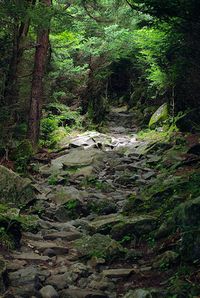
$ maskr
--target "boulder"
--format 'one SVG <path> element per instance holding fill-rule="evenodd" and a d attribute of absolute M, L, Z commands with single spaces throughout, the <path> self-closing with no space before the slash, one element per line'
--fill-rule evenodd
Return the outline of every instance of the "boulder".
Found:
<path fill-rule="evenodd" d="M 0 202 L 3 203 L 7 203 L 9 202 L 16 206 L 25 205 L 36 199 L 35 189 L 34 188 L 31 184 L 31 180 L 24 178 L 21 177 L 16 173 L 3 166 L 0 165 Z"/>
<path fill-rule="evenodd" d="M 44 287 L 39 291 L 42 297 L 43 298 L 59 298 L 59 296 L 57 292 L 54 288 L 53 286 L 49 285 L 48 285 Z"/>
<path fill-rule="evenodd" d="M 169 104 L 165 103 L 163 105 L 159 107 L 156 111 L 151 117 L 150 121 L 149 122 L 149 128 L 151 128 L 155 127 L 155 125 L 160 123 L 161 122 L 167 119 L 168 117 L 168 105 Z"/>

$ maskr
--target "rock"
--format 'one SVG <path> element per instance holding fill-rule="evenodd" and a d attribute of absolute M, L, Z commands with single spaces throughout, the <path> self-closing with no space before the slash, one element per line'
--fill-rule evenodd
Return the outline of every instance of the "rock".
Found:
<path fill-rule="evenodd" d="M 119 269 L 112 269 L 104 270 L 102 273 L 103 276 L 105 277 L 112 278 L 116 279 L 123 278 L 127 277 L 134 273 L 137 273 L 136 269 L 130 268 L 131 269 L 121 268 Z"/>
<path fill-rule="evenodd" d="M 176 125 L 182 133 L 183 132 L 191 132 L 196 133 L 194 132 L 199 132 L 199 128 L 200 110 L 199 108 L 198 108 L 190 111 L 185 114 L 176 121 Z"/>
<path fill-rule="evenodd" d="M 43 253 L 44 256 L 47 256 L 51 258 L 52 257 L 56 256 L 56 254 L 54 250 L 50 248 L 46 249 L 45 249 Z"/>
<path fill-rule="evenodd" d="M 105 199 L 103 199 L 97 200 L 96 199 L 92 201 L 89 201 L 87 208 L 88 208 L 93 212 L 99 215 L 107 215 L 112 214 L 116 212 L 117 212 L 117 207 L 115 203 L 110 201 L 111 200 Z"/>
<path fill-rule="evenodd" d="M 3 166 L 0 165 L 0 202 L 7 203 L 9 202 L 14 204 L 16 207 L 20 205 L 25 205 L 36 199 L 36 196 L 35 191 L 32 185 L 30 180 L 26 178 L 26 179 L 20 177 L 19 175 Z"/>
<path fill-rule="evenodd" d="M 199 248 L 200 244 L 200 235 L 199 231 L 200 223 L 200 219 L 199 215 L 200 211 L 200 197 L 198 197 L 198 198 L 186 201 L 186 202 L 179 204 L 179 205 L 174 211 L 174 215 L 173 213 L 172 219 L 168 224 L 168 225 L 173 224 L 173 229 L 176 229 L 177 227 L 182 230 L 183 234 L 182 232 L 180 251 L 181 255 L 186 259 L 190 261 L 195 261 L 195 260 L 200 258 L 200 252 Z"/>
<path fill-rule="evenodd" d="M 101 291 L 112 293 L 114 294 L 115 293 L 115 289 L 116 287 L 115 283 L 110 281 L 110 279 L 103 277 L 104 278 L 98 276 L 94 276 L 94 279 L 93 277 L 90 283 L 89 281 L 89 285 L 88 283 L 89 288 Z M 110 295 L 109 296 L 110 298 Z"/>
<path fill-rule="evenodd" d="M 81 195 L 80 191 L 75 188 L 76 187 L 71 186 L 67 187 L 63 187 L 59 186 L 59 188 L 55 191 L 51 193 L 48 197 L 48 198 L 57 204 L 63 204 L 71 200 L 76 200 L 80 201 L 81 199 Z"/>
<path fill-rule="evenodd" d="M 174 218 L 174 223 L 178 226 L 183 228 L 185 227 L 200 226 L 200 216 L 199 218 L 200 210 L 200 197 L 198 197 L 198 198 L 186 201 L 186 202 L 180 204 L 174 211 L 173 220 Z"/>
<path fill-rule="evenodd" d="M 56 289 L 61 290 L 68 287 L 76 284 L 78 279 L 82 277 L 86 277 L 86 278 L 90 275 L 89 268 L 83 264 L 81 263 L 77 263 L 75 264 L 66 268 L 65 269 L 66 272 L 62 274 L 54 274 L 49 277 L 46 281 L 47 284 L 49 284 L 53 285 Z"/>
<path fill-rule="evenodd" d="M 44 287 L 39 291 L 42 297 L 43 298 L 59 298 L 59 296 L 56 290 L 50 285 L 48 285 Z"/>
<path fill-rule="evenodd" d="M 28 267 L 21 269 L 17 271 L 13 272 L 9 274 L 9 279 L 10 285 L 16 287 L 24 285 L 30 284 L 34 285 L 35 284 L 36 278 L 38 275 L 38 271 L 36 267 L 34 266 L 28 266 Z"/>
<path fill-rule="evenodd" d="M 150 291 L 142 289 L 139 289 L 135 290 L 129 290 L 129 292 L 122 297 L 124 298 L 153 298 Z"/>
<path fill-rule="evenodd" d="M 152 128 L 157 124 L 158 124 L 163 121 L 167 119 L 168 117 L 168 105 L 169 104 L 165 103 L 161 106 L 160 106 L 152 116 L 149 122 L 149 127 Z"/>
<path fill-rule="evenodd" d="M 87 167 L 82 167 L 77 169 L 75 172 L 70 174 L 70 171 L 69 174 L 70 176 L 75 178 L 82 177 L 87 178 L 92 176 L 93 178 L 95 175 L 95 170 L 93 166 L 85 166 Z"/>
<path fill-rule="evenodd" d="M 58 290 L 62 290 L 66 288 L 68 288 L 69 285 L 73 285 L 77 278 L 77 275 L 70 273 L 67 272 L 63 274 L 54 274 L 47 278 L 46 283 L 46 284 L 50 284 Z"/>
<path fill-rule="evenodd" d="M 10 255 L 15 259 L 19 260 L 32 261 L 47 261 L 50 259 L 46 256 L 41 256 L 38 254 L 31 252 L 24 253 L 26 252 L 18 254 L 15 254 L 17 253 Z"/>
<path fill-rule="evenodd" d="M 167 268 L 177 263 L 179 256 L 180 255 L 175 252 L 171 251 L 167 251 L 162 254 L 156 257 L 156 258 L 153 263 L 152 267 L 156 269 L 157 268 L 161 268 L 162 266 L 166 268 Z"/>
<path fill-rule="evenodd" d="M 57 211 L 56 209 L 54 218 L 61 222 L 65 222 L 71 220 L 71 219 L 75 219 L 86 216 L 90 213 L 89 212 L 85 206 L 80 200 L 79 200 L 74 199 L 70 200 L 63 205 L 62 206 L 58 206 Z"/>
<path fill-rule="evenodd" d="M 100 150 L 94 149 L 82 150 L 84 149 L 72 149 L 74 150 L 70 150 L 69 153 L 56 159 L 52 160 L 51 165 L 52 163 L 53 168 L 57 168 L 68 167 L 68 168 L 75 167 L 89 166 L 90 165 L 96 160 L 100 159 L 102 157 L 102 153 Z"/>
<path fill-rule="evenodd" d="M 24 260 L 19 260 L 15 259 L 13 263 L 13 260 L 8 261 L 6 262 L 7 264 L 7 270 L 10 271 L 16 271 L 20 269 L 26 265 L 27 265 L 27 262 Z"/>
<path fill-rule="evenodd" d="M 62 291 L 60 295 L 60 298 L 108 298 L 108 295 L 103 293 L 104 292 L 99 292 L 93 291 L 89 289 L 68 289 L 63 291 Z"/>
<path fill-rule="evenodd" d="M 108 232 L 111 228 L 111 227 L 120 222 L 123 221 L 123 216 L 121 215 L 111 214 L 109 215 L 96 217 L 95 220 L 94 220 L 90 223 L 92 228 L 97 232 Z"/>
<path fill-rule="evenodd" d="M 9 287 L 9 289 L 3 297 L 6 298 L 26 298 L 24 297 L 29 298 L 27 297 L 35 298 L 35 296 L 38 297 L 38 296 L 41 297 L 35 287 L 35 284 L 25 284 L 20 286 L 14 287 Z"/>
<path fill-rule="evenodd" d="M 76 231 L 71 231 L 67 232 L 60 232 L 48 233 L 43 236 L 44 240 L 54 240 L 59 238 L 63 240 L 72 241 L 78 239 L 82 237 L 82 234 L 80 232 Z"/>
<path fill-rule="evenodd" d="M 108 236 L 99 234 L 95 234 L 92 236 L 85 236 L 81 239 L 75 241 L 73 245 L 77 250 L 80 255 L 80 256 L 84 256 L 90 258 L 94 256 L 101 258 L 107 259 L 121 254 L 123 251 L 123 249 L 120 244 Z"/>
<path fill-rule="evenodd" d="M 156 228 L 157 221 L 155 217 L 150 216 L 146 215 L 139 215 L 135 216 L 129 217 L 124 217 L 122 221 L 119 223 L 113 226 L 110 233 L 113 238 L 117 240 L 121 240 L 123 237 L 128 235 L 131 236 L 138 236 L 140 237 L 142 235 L 150 232 Z"/>
<path fill-rule="evenodd" d="M 32 240 L 28 241 L 28 245 L 34 248 L 40 252 L 44 252 L 47 249 L 53 249 L 56 255 L 66 255 L 68 253 L 69 249 L 68 247 L 57 244 L 56 243 L 56 242 L 39 241 L 35 241 Z"/>
<path fill-rule="evenodd" d="M 200 144 L 196 144 L 191 147 L 190 148 L 187 153 L 189 154 L 193 154 L 199 156 L 200 156 Z"/>
<path fill-rule="evenodd" d="M 7 283 L 7 273 L 6 262 L 2 259 L 0 259 L 0 294 L 4 293 L 5 289 L 6 291 Z"/>

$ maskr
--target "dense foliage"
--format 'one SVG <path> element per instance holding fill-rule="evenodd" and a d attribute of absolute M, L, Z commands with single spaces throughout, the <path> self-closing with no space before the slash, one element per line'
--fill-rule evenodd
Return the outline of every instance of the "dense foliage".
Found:
<path fill-rule="evenodd" d="M 26 138 L 26 127 L 29 122 L 27 137 L 35 146 L 38 141 L 39 125 L 33 128 L 31 122 L 40 124 L 41 112 L 41 107 L 56 102 L 75 108 L 80 107 L 82 114 L 87 114 L 96 124 L 103 121 L 110 104 L 123 102 L 128 104 L 131 109 L 136 106 L 143 110 L 152 106 L 158 106 L 165 102 L 170 104 L 172 116 L 182 110 L 198 108 L 199 88 L 199 17 L 198 13 L 199 4 L 195 1 L 169 1 L 161 2 L 156 0 L 136 1 L 107 1 L 103 0 L 93 1 L 78 0 L 67 3 L 63 1 L 36 1 L 24 0 L 19 2 L 7 1 L 1 1 L 1 29 L 0 38 L 1 50 L 0 67 L 1 77 L 0 81 L 1 115 L 1 123 L 7 122 L 7 127 L 0 131 L 4 134 L 9 135 L 9 141 L 5 141 L 2 134 L 2 148 L 10 147 L 19 138 Z M 47 55 L 37 65 L 40 49 L 39 40 L 41 30 L 49 34 L 48 48 L 48 52 L 41 55 Z M 31 129 L 36 130 L 34 139 Z M 23 127 L 21 136 L 18 127 Z M 42 78 L 37 81 L 33 78 Z"/>

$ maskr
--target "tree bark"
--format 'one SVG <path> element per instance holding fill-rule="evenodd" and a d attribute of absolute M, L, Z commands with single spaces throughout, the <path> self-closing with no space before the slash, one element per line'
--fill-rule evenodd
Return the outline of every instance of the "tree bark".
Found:
<path fill-rule="evenodd" d="M 27 137 L 31 142 L 34 148 L 37 148 L 38 143 L 39 139 L 40 127 L 41 112 L 42 106 L 43 81 L 48 52 L 49 42 L 49 28 L 39 28 L 37 36 L 37 45 L 35 53 L 33 75 L 31 92 L 30 105 L 28 119 L 28 126 Z M 51 0 L 42 0 L 41 2 L 48 7 L 50 7 L 52 3 Z"/>

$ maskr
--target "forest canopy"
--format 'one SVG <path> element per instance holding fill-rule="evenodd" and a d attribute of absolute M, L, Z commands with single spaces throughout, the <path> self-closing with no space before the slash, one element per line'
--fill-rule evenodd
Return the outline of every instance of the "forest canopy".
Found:
<path fill-rule="evenodd" d="M 159 1 L 155 0 L 137 1 L 128 0 L 96 1 L 81 0 L 67 1 L 29 0 L 11 1 L 0 1 L 1 28 L 0 37 L 1 54 L 0 63 L 0 99 L 2 124 L 6 119 L 9 132 L 22 127 L 22 138 L 28 138 L 35 147 L 38 143 L 40 138 L 40 125 L 43 107 L 54 102 L 71 106 L 75 105 L 80 109 L 82 114 L 89 113 L 90 117 L 94 123 L 102 122 L 109 104 L 118 101 L 128 103 L 129 107 L 158 105 L 168 101 L 173 115 L 182 111 L 198 109 L 199 89 L 199 1 Z"/>

